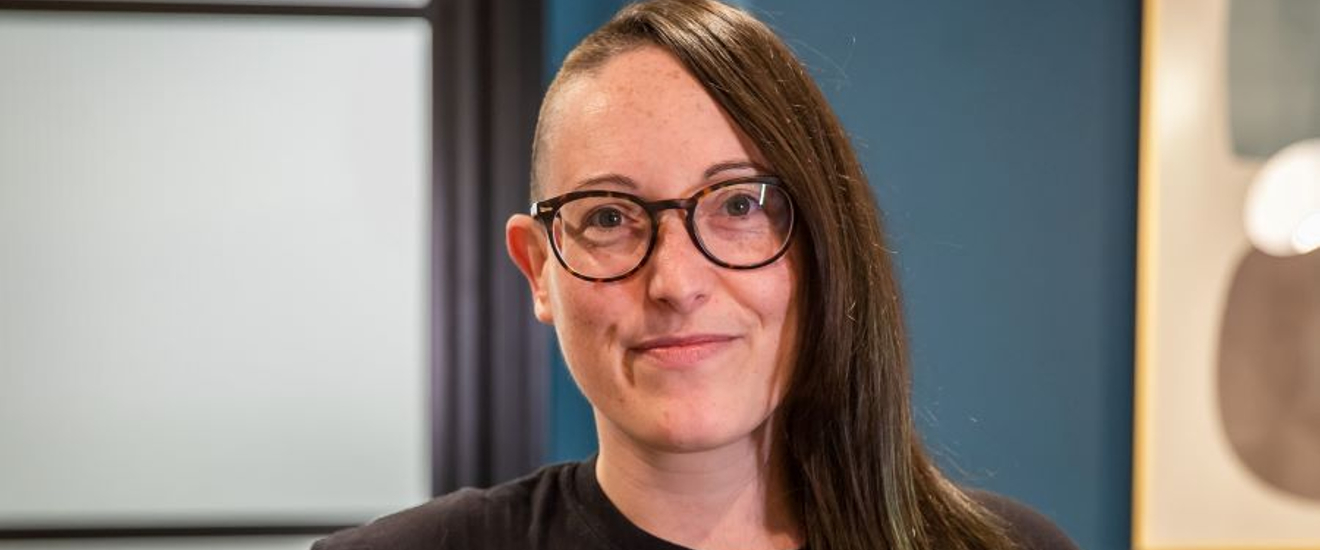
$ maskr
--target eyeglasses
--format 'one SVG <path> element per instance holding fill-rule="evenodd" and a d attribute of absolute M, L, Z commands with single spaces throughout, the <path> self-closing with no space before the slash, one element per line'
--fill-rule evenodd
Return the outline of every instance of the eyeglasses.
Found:
<path fill-rule="evenodd" d="M 787 251 L 794 224 L 794 210 L 791 198 L 781 181 L 773 176 L 754 176 L 725 181 L 703 188 L 688 198 L 651 201 L 626 193 L 603 190 L 577 191 L 533 203 L 529 214 L 544 224 L 556 258 L 572 274 L 587 281 L 610 282 L 626 278 L 643 266 L 654 250 L 658 235 L 660 214 L 667 209 L 685 210 L 685 226 L 692 241 L 707 259 L 719 266 L 732 269 L 752 269 L 771 264 Z"/>

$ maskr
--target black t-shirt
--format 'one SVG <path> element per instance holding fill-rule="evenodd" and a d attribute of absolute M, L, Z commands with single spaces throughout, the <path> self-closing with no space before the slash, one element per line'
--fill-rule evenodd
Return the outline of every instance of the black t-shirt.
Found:
<path fill-rule="evenodd" d="M 649 534 L 629 521 L 606 497 L 595 478 L 594 460 L 547 466 L 530 475 L 486 490 L 463 489 L 416 507 L 381 518 L 361 527 L 341 531 L 316 543 L 312 550 L 449 550 L 465 549 L 514 550 L 568 549 L 583 550 L 689 550 Z M 1050 521 L 1034 511 L 1009 499 L 979 491 L 973 496 L 1010 525 L 1010 533 L 1024 550 L 1077 550 L 1076 546 Z"/>

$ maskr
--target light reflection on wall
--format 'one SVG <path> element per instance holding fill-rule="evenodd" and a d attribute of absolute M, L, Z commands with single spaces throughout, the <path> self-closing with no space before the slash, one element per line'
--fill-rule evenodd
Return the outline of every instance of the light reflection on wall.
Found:
<path fill-rule="evenodd" d="M 1320 247 L 1320 139 L 1310 139 L 1293 144 L 1271 157 L 1251 183 L 1247 196 L 1244 211 L 1246 233 L 1254 247 L 1274 256 L 1283 257 L 1307 253 Z"/>

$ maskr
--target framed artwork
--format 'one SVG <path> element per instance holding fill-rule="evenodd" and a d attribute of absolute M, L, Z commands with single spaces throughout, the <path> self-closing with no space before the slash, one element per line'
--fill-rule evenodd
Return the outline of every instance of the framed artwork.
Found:
<path fill-rule="evenodd" d="M 1255 548 L 1268 549 L 1320 548 L 1320 138 L 1320 0 L 1146 0 L 1143 50 L 1133 514 L 1133 544 L 1138 550 Z"/>

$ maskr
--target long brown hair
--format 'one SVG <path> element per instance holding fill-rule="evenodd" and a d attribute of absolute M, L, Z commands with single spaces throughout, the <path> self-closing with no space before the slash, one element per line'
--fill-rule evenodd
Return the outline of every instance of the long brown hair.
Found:
<path fill-rule="evenodd" d="M 592 73 L 617 54 L 645 45 L 657 45 L 677 57 L 759 148 L 779 176 L 789 185 L 798 210 L 807 259 L 803 264 L 804 311 L 796 368 L 778 413 L 791 493 L 810 548 L 817 550 L 889 549 L 894 550 L 997 549 L 1013 547 L 998 520 L 940 474 L 923 450 L 911 416 L 909 362 L 898 287 L 883 237 L 879 214 L 866 179 L 839 121 L 801 63 L 769 28 L 747 13 L 711 0 L 654 0 L 626 6 L 608 23 L 588 36 L 569 54 L 547 94 L 533 147 L 533 195 L 539 195 L 537 169 L 557 91 L 574 77 Z"/>

